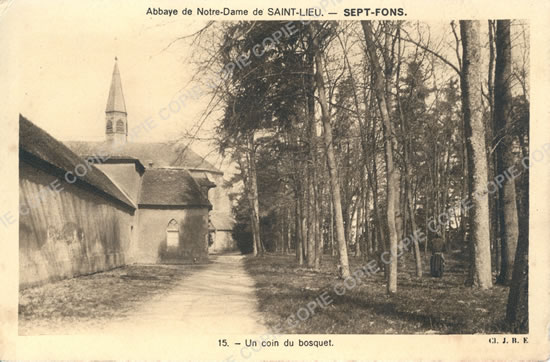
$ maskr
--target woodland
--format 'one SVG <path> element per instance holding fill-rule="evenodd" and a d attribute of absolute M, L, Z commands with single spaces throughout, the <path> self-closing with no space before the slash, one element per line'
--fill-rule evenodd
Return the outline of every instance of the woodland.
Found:
<path fill-rule="evenodd" d="M 292 305 L 273 297 L 294 291 L 310 296 L 303 286 L 352 278 L 357 267 L 374 259 L 382 271 L 362 285 L 365 292 L 354 296 L 354 309 L 369 305 L 368 291 L 379 290 L 380 310 L 398 308 L 402 299 L 431 294 L 432 303 L 454 303 L 459 298 L 486 298 L 486 306 L 478 308 L 489 313 L 499 326 L 481 330 L 528 332 L 529 171 L 529 24 L 522 20 L 460 20 L 448 22 L 387 21 L 237 22 L 210 22 L 198 32 L 181 38 L 197 49 L 192 59 L 198 70 L 194 79 L 209 87 L 210 101 L 202 117 L 216 119 L 215 142 L 219 151 L 236 165 L 232 194 L 236 224 L 233 234 L 243 253 L 250 253 L 249 268 L 257 276 L 262 310 L 276 318 Z M 434 278 L 430 272 L 430 258 L 435 249 L 434 239 L 441 243 L 446 266 L 442 277 Z M 447 328 L 442 323 L 439 330 L 451 333 L 480 330 L 475 328 Z M 314 325 L 307 332 L 343 331 Z M 463 314 L 476 315 L 465 300 Z M 414 317 L 410 320 L 424 322 L 428 317 Z M 397 331 L 412 331 L 401 325 Z M 366 330 L 350 326 L 358 333 Z"/>

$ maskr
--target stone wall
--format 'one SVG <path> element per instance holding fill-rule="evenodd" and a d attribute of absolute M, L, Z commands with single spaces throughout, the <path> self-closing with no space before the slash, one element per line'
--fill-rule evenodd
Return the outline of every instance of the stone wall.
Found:
<path fill-rule="evenodd" d="M 225 185 L 225 182 L 222 174 L 211 172 L 206 172 L 208 176 L 216 185 L 216 187 L 209 190 L 208 194 L 208 198 L 213 207 L 210 213 L 210 217 L 213 224 L 216 229 L 215 238 L 213 243 L 208 250 L 212 253 L 220 253 L 238 250 L 236 242 L 232 236 L 232 231 L 234 224 L 231 202 L 229 196 L 230 188 Z"/>
<path fill-rule="evenodd" d="M 134 211 L 94 192 L 92 188 L 84 188 L 75 184 L 70 184 L 23 161 L 20 164 L 20 216 L 19 239 L 20 274 L 20 287 L 23 288 L 65 278 L 88 274 L 106 270 L 125 265 L 129 260 L 128 250 L 137 233 L 134 229 Z M 57 180 L 63 189 L 59 192 L 51 191 L 49 185 Z"/>
<path fill-rule="evenodd" d="M 216 187 L 209 190 L 208 197 L 213 206 L 213 211 L 221 214 L 225 214 L 229 217 L 231 217 L 232 211 L 231 202 L 229 196 L 230 190 L 225 186 L 225 182 L 223 178 L 223 175 L 215 173 L 207 173 L 209 178 L 216 184 Z"/>
<path fill-rule="evenodd" d="M 150 207 L 144 208 L 140 207 L 138 211 L 139 227 L 139 239 L 132 250 L 136 263 L 200 263 L 208 261 L 208 242 L 207 238 L 208 228 L 208 207 L 183 209 L 173 208 L 154 208 Z M 166 241 L 166 232 L 168 224 L 173 219 L 177 221 L 179 233 L 179 244 L 177 248 L 167 248 Z"/>

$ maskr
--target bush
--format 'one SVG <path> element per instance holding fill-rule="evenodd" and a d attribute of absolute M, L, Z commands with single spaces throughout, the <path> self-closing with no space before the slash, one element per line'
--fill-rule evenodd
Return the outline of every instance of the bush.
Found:
<path fill-rule="evenodd" d="M 233 229 L 232 235 L 234 239 L 237 243 L 238 248 L 242 254 L 247 254 L 252 253 L 253 249 L 253 236 L 249 224 L 237 223 Z"/>

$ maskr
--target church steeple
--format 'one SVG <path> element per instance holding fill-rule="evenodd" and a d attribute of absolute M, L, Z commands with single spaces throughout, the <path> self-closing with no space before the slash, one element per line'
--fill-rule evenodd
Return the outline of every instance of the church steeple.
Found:
<path fill-rule="evenodd" d="M 108 141 L 119 142 L 125 143 L 127 139 L 128 128 L 127 119 L 127 115 L 123 93 L 120 75 L 117 62 L 117 57 L 115 57 L 115 61 L 110 89 L 105 112 L 106 112 L 106 137 Z"/>

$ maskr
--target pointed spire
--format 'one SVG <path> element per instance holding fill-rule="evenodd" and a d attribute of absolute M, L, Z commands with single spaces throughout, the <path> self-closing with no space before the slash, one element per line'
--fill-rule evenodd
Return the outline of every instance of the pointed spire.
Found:
<path fill-rule="evenodd" d="M 118 68 L 117 57 L 115 57 L 115 62 L 112 76 L 112 80 L 109 93 L 106 109 L 106 113 L 111 112 L 121 112 L 126 113 L 125 103 L 122 88 L 119 70 Z"/>

